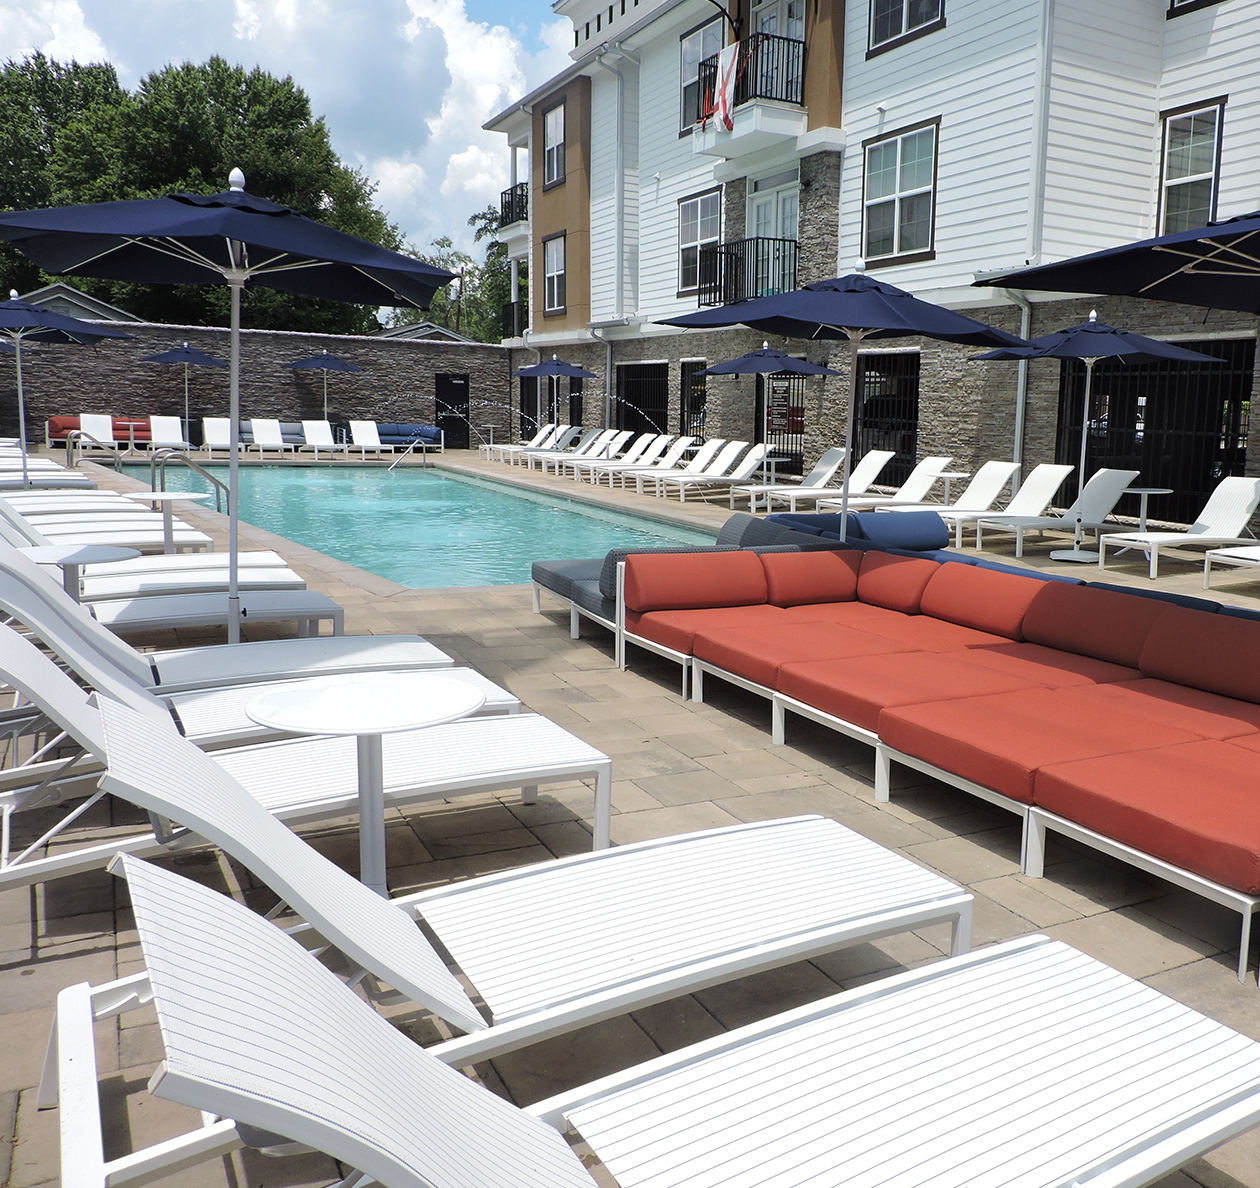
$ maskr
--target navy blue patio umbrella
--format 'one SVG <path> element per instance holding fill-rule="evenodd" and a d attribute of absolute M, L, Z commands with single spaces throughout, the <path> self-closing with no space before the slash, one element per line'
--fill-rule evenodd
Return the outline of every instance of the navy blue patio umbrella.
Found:
<path fill-rule="evenodd" d="M 558 359 L 557 355 L 553 354 L 552 358 L 534 365 L 519 369 L 513 375 L 518 378 L 548 378 L 550 395 L 549 406 L 555 406 L 553 385 L 558 377 L 581 378 L 596 378 L 596 374 L 577 366 Z M 536 426 L 542 419 L 541 414 L 534 422 Z"/>
<path fill-rule="evenodd" d="M 790 292 L 755 298 L 664 320 L 660 324 L 690 328 L 714 328 L 743 324 L 757 330 L 791 338 L 837 340 L 850 340 L 850 366 L 843 469 L 841 536 L 847 532 L 848 489 L 854 414 L 857 395 L 857 354 L 860 341 L 918 335 L 975 346 L 1025 345 L 1022 339 L 950 310 L 916 298 L 902 290 L 866 275 L 860 262 L 855 273 L 818 282 Z"/>
<path fill-rule="evenodd" d="M 189 407 L 189 367 L 193 365 L 226 368 L 230 365 L 227 362 L 206 354 L 190 346 L 186 340 L 180 347 L 152 355 L 143 357 L 141 361 L 162 364 L 182 364 L 184 368 L 184 395 L 185 411 L 183 423 L 184 440 L 189 441 L 188 433 L 190 428 Z"/>
<path fill-rule="evenodd" d="M 213 195 L 176 194 L 164 197 L 26 211 L 0 212 L 0 240 L 10 241 L 47 272 L 143 283 L 170 284 L 229 284 L 231 294 L 229 576 L 229 642 L 240 641 L 240 605 L 237 579 L 239 435 L 240 295 L 247 283 L 304 296 L 375 305 L 427 307 L 438 288 L 454 279 L 454 274 L 308 219 L 293 210 L 245 192 L 242 172 L 232 169 L 228 191 Z"/>
<path fill-rule="evenodd" d="M 132 339 L 133 335 L 90 323 L 22 302 L 16 290 L 10 290 L 10 300 L 0 303 L 0 335 L 7 337 L 15 356 L 19 423 L 19 437 L 21 448 L 23 485 L 28 484 L 24 394 L 21 347 L 24 340 L 53 343 L 93 344 L 104 339 Z"/>
<path fill-rule="evenodd" d="M 714 375 L 790 373 L 800 375 L 840 375 L 837 371 L 789 355 L 785 352 L 770 348 L 766 342 L 762 349 L 748 353 L 735 359 L 716 364 L 697 373 L 703 376 Z"/>
<path fill-rule="evenodd" d="M 323 407 L 324 419 L 328 420 L 327 391 L 327 378 L 329 370 L 348 373 L 361 373 L 365 370 L 356 364 L 332 354 L 325 348 L 320 355 L 302 359 L 285 364 L 286 368 L 296 370 L 323 370 Z"/>
<path fill-rule="evenodd" d="M 1196 228 L 1131 243 L 1062 261 L 987 275 L 973 282 L 977 285 L 1018 288 L 1024 290 L 1100 294 L 1146 298 L 1260 314 L 1260 211 Z"/>

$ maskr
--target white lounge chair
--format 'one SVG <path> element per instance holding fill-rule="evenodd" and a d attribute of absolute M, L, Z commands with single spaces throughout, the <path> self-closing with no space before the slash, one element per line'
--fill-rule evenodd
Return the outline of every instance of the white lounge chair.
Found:
<path fill-rule="evenodd" d="M 1012 533 L 1016 535 L 1016 558 L 1022 557 L 1024 534 L 1030 532 L 1043 533 L 1047 530 L 1071 531 L 1075 535 L 1087 531 L 1101 531 L 1127 486 L 1139 475 L 1139 471 L 1102 468 L 1094 473 L 1073 503 L 1062 516 L 1024 515 L 1008 511 L 986 515 L 976 520 L 976 547 L 981 549 L 984 530 Z"/>
<path fill-rule="evenodd" d="M 504 462 L 515 465 L 522 461 L 526 451 L 532 449 L 549 449 L 556 448 L 562 443 L 568 443 L 576 439 L 581 433 L 580 427 L 576 427 L 566 424 L 556 424 L 543 434 L 542 439 L 535 444 L 521 444 L 502 447 Z"/>
<path fill-rule="evenodd" d="M 1210 588 L 1212 568 L 1213 564 L 1222 564 L 1227 566 L 1247 568 L 1260 567 L 1260 545 L 1242 547 L 1210 550 L 1205 554 L 1203 585 L 1205 590 Z"/>
<path fill-rule="evenodd" d="M 1029 475 L 1000 514 L 1015 516 L 1041 516 L 1066 478 L 1075 469 L 1070 465 L 1039 464 Z M 993 515 L 988 509 L 970 510 L 956 504 L 950 507 L 933 507 L 947 524 L 954 524 L 955 547 L 963 548 L 963 526 Z"/>
<path fill-rule="evenodd" d="M 528 448 L 535 448 L 543 446 L 554 433 L 557 427 L 556 423 L 548 423 L 540 426 L 531 438 L 526 441 L 518 443 L 484 443 L 479 448 L 479 453 L 488 460 L 506 461 L 508 453 Z"/>
<path fill-rule="evenodd" d="M 591 468 L 619 462 L 634 464 L 639 462 L 647 449 L 659 440 L 662 435 L 646 433 L 640 435 L 628 444 L 618 457 L 614 459 L 611 453 L 602 458 L 567 459 L 561 462 L 558 472 L 562 469 L 571 471 L 575 481 L 581 481 L 584 476 L 588 477 L 593 473 Z"/>
<path fill-rule="evenodd" d="M 80 414 L 79 419 L 80 443 L 81 447 L 89 449 L 99 447 L 115 449 L 127 447 L 129 441 L 116 438 L 113 426 L 113 419 L 111 415 L 91 414 Z"/>
<path fill-rule="evenodd" d="M 148 419 L 150 423 L 150 439 L 147 445 L 150 451 L 162 449 L 192 450 L 193 446 L 185 438 L 183 423 L 180 418 L 167 416 L 152 416 Z"/>
<path fill-rule="evenodd" d="M 885 508 L 900 511 L 927 510 L 940 511 L 948 508 L 952 510 L 984 512 L 989 510 L 1019 467 L 1019 463 L 1013 461 L 991 460 L 983 464 L 954 502 L 947 504 L 925 502 L 910 504 L 895 500 L 877 506 L 876 511 Z"/>
<path fill-rule="evenodd" d="M 1160 548 L 1193 545 L 1242 545 L 1255 536 L 1245 534 L 1249 522 L 1260 503 L 1260 479 L 1237 476 L 1222 478 L 1194 523 L 1184 532 L 1131 532 L 1099 534 L 1099 569 L 1105 568 L 1107 545 L 1122 548 L 1142 549 L 1149 557 L 1149 576 L 1152 581 L 1157 577 Z"/>
<path fill-rule="evenodd" d="M 203 442 L 202 447 L 207 453 L 209 457 L 213 458 L 215 449 L 221 449 L 226 453 L 230 453 L 230 418 L 207 417 L 202 419 L 203 431 Z"/>
<path fill-rule="evenodd" d="M 872 495 L 856 496 L 851 493 L 847 503 L 849 512 L 871 510 L 880 507 L 910 506 L 921 503 L 951 461 L 951 456 L 928 456 L 919 462 L 899 489 L 891 495 Z M 817 501 L 816 507 L 832 510 L 841 510 L 844 500 L 834 497 Z"/>
<path fill-rule="evenodd" d="M 894 451 L 869 450 L 850 471 L 848 487 L 851 496 L 862 495 L 872 486 L 882 471 L 895 455 Z M 767 510 L 772 511 L 775 503 L 788 503 L 789 512 L 795 512 L 800 502 L 817 504 L 818 500 L 825 498 L 834 498 L 837 493 L 836 489 L 822 488 L 811 490 L 798 487 L 785 487 L 781 492 L 767 492 Z"/>
<path fill-rule="evenodd" d="M 253 418 L 250 422 L 253 440 L 246 449 L 255 449 L 264 457 L 267 450 L 276 450 L 282 455 L 286 452 L 295 452 L 297 447 L 293 444 L 284 442 L 279 420 Z"/>
<path fill-rule="evenodd" d="M 353 420 L 349 422 L 353 448 L 360 449 L 362 459 L 366 460 L 367 451 L 372 450 L 379 459 L 383 451 L 394 452 L 394 446 L 381 443 L 376 421 L 359 421 Z"/>
<path fill-rule="evenodd" d="M 532 449 L 522 452 L 521 458 L 529 469 L 533 469 L 535 462 L 541 464 L 557 457 L 578 457 L 587 454 L 610 441 L 617 431 L 612 429 L 601 430 L 595 429 L 582 430 L 580 426 L 572 426 L 566 434 L 557 434 L 554 445 L 547 449 Z"/>
<path fill-rule="evenodd" d="M 614 477 L 625 473 L 630 470 L 652 466 L 664 458 L 675 438 L 672 434 L 652 435 L 644 449 L 633 459 L 629 459 L 629 451 L 618 459 L 603 459 L 586 462 L 581 469 L 592 483 L 597 485 L 606 475 L 612 490 Z M 692 439 L 687 438 L 685 443 L 689 444 Z M 686 445 L 679 450 L 679 457 Z"/>
<path fill-rule="evenodd" d="M 635 481 L 637 494 L 644 494 L 646 482 L 654 482 L 659 478 L 676 475 L 700 474 L 711 465 L 718 454 L 727 444 L 726 438 L 709 438 L 698 447 L 690 460 L 682 465 L 667 466 L 668 457 L 655 466 L 634 469 L 623 474 L 623 489 L 625 485 L 625 478 L 632 476 Z M 676 451 L 669 451 L 672 456 Z"/>
<path fill-rule="evenodd" d="M 349 447 L 348 443 L 339 443 L 334 440 L 330 423 L 326 420 L 305 420 L 301 422 L 303 429 L 304 443 L 298 447 L 298 451 L 313 450 L 317 462 L 321 448 L 334 456 L 339 451 L 348 455 Z"/>
<path fill-rule="evenodd" d="M 620 431 L 608 430 L 593 442 L 588 448 L 576 450 L 569 454 L 561 453 L 550 457 L 539 455 L 533 455 L 530 460 L 531 467 L 534 460 L 538 461 L 545 474 L 553 467 L 558 478 L 564 467 L 576 460 L 587 459 L 611 459 L 620 451 L 633 435 L 632 431 Z"/>
<path fill-rule="evenodd" d="M 226 593 L 230 584 L 226 557 L 222 554 L 197 554 L 198 558 L 217 561 L 217 568 L 147 572 L 137 571 L 106 576 L 94 575 L 80 578 L 80 603 L 92 603 L 160 596 Z M 239 589 L 243 594 L 266 590 L 281 591 L 306 590 L 306 584 L 301 575 L 286 567 L 266 566 L 248 566 L 239 568 L 237 577 Z"/>
<path fill-rule="evenodd" d="M 27 517 L 17 512 L 4 500 L 0 498 L 0 517 L 11 531 L 24 536 L 30 545 L 59 544 L 103 544 L 139 548 L 161 548 L 205 550 L 213 548 L 213 538 L 175 519 L 168 539 L 162 514 L 146 511 L 133 501 L 121 501 L 132 504 L 133 511 L 106 514 L 50 515 Z"/>
<path fill-rule="evenodd" d="M 230 898 L 124 856 L 145 972 L 95 988 L 85 982 L 61 991 L 40 1106 L 59 1104 L 65 1188 L 119 1182 L 133 1164 L 160 1175 L 252 1145 L 274 1154 L 318 1149 L 350 1169 L 343 1185 L 375 1181 L 389 1188 L 592 1188 L 596 1183 L 648 1188 L 678 1185 L 1020 1185 L 1144 1185 L 1260 1122 L 1260 1044 L 1057 941 L 1041 936 L 1013 941 L 859 987 L 691 1045 L 526 1107 L 515 1106 L 417 1046 L 292 939 Z M 150 1004 L 155 1004 L 164 1058 L 148 1084 L 154 1096 L 201 1112 L 200 1128 L 107 1163 L 101 1130 L 93 1022 Z"/>
<path fill-rule="evenodd" d="M 685 453 L 690 449 L 701 449 L 695 443 L 695 438 L 691 436 L 683 436 L 674 440 L 662 453 L 660 457 L 650 462 L 642 461 L 629 467 L 614 461 L 603 463 L 604 468 L 601 473 L 608 473 L 610 490 L 618 478 L 624 491 L 627 478 L 639 473 L 650 473 L 654 471 L 672 471 L 677 469 Z"/>
<path fill-rule="evenodd" d="M 715 451 L 708 456 L 708 461 L 699 465 L 704 450 L 698 452 L 689 465 L 673 473 L 652 471 L 635 475 L 641 490 L 648 480 L 652 483 L 654 495 L 664 498 L 669 484 L 688 482 L 709 477 L 718 477 L 729 473 L 737 464 L 739 458 L 749 447 L 750 443 L 746 441 L 727 441 L 719 440 Z"/>
<path fill-rule="evenodd" d="M 831 447 L 823 453 L 811 471 L 796 484 L 773 483 L 731 487 L 729 495 L 729 508 L 734 509 L 737 495 L 746 495 L 749 499 L 749 512 L 756 513 L 759 498 L 765 498 L 767 509 L 769 508 L 768 494 L 781 492 L 820 489 L 830 482 L 842 464 L 846 452 L 844 447 Z"/>
<path fill-rule="evenodd" d="M 725 474 L 707 472 L 693 476 L 678 476 L 661 480 L 657 486 L 658 494 L 666 493 L 670 485 L 678 487 L 679 502 L 684 502 L 689 491 L 704 491 L 723 488 L 735 483 L 743 483 L 765 464 L 765 456 L 772 447 L 766 443 L 757 443 L 732 465 Z"/>

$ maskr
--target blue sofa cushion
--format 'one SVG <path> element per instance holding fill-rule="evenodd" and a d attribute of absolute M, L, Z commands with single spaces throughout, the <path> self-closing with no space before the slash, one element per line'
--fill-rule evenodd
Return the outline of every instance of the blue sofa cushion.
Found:
<path fill-rule="evenodd" d="M 599 581 L 579 580 L 572 583 L 571 598 L 573 604 L 592 613 L 609 622 L 615 622 L 616 612 L 615 600 L 607 598 L 601 593 Z"/>
<path fill-rule="evenodd" d="M 578 580 L 592 580 L 598 582 L 603 560 L 596 558 L 592 559 L 537 561 L 531 565 L 531 580 L 565 599 L 570 599 L 572 584 Z"/>
<path fill-rule="evenodd" d="M 1028 567 L 1011 565 L 983 558 L 979 558 L 973 563 L 978 567 L 1004 573 L 1008 573 L 1037 580 L 1058 582 L 1073 585 L 1082 585 L 1086 584 L 1085 580 L 1070 573 L 1038 571 Z"/>
<path fill-rule="evenodd" d="M 441 439 L 441 430 L 435 426 L 420 424 L 392 423 L 378 423 L 377 427 L 380 440 L 385 444 L 410 444 L 414 441 L 418 440 L 431 444 L 438 444 Z"/>
<path fill-rule="evenodd" d="M 1228 616 L 1260 621 L 1260 610 L 1229 605 L 1219 604 L 1219 613 Z"/>
<path fill-rule="evenodd" d="M 901 548 L 918 552 L 945 549 L 950 545 L 950 530 L 934 510 L 902 513 L 880 512 L 856 513 L 849 517 L 856 522 L 861 536 L 884 548 Z M 855 535 L 851 530 L 849 536 Z"/>
<path fill-rule="evenodd" d="M 1143 587 L 1101 582 L 1089 582 L 1090 587 L 1138 596 L 1166 602 L 1189 609 L 1215 613 L 1222 609 L 1221 604 L 1209 599 L 1173 592 L 1148 589 Z"/>

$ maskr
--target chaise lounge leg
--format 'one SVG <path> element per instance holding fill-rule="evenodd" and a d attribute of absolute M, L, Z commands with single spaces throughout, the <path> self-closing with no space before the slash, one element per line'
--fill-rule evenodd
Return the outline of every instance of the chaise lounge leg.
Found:
<path fill-rule="evenodd" d="M 1250 947 L 1250 939 L 1252 920 L 1252 912 L 1248 909 L 1244 909 L 1242 913 L 1242 923 L 1240 939 L 1240 954 L 1237 974 L 1239 982 L 1248 983 L 1248 970 Z"/>
<path fill-rule="evenodd" d="M 691 700 L 702 705 L 704 701 L 703 682 L 703 670 L 693 660 L 690 666 L 691 670 Z M 686 696 L 685 690 L 686 680 L 685 674 L 687 666 L 684 664 L 684 700 Z"/>
<path fill-rule="evenodd" d="M 1158 545 L 1152 543 L 1149 558 L 1150 562 L 1149 571 L 1149 576 L 1150 580 L 1156 580 L 1158 571 Z"/>
<path fill-rule="evenodd" d="M 689 695 L 689 679 L 692 675 L 691 664 L 689 660 L 684 660 L 682 665 L 681 686 L 681 697 L 682 701 L 687 702 Z"/>
<path fill-rule="evenodd" d="M 522 787 L 521 794 L 521 801 L 525 804 L 532 804 L 537 803 L 538 797 L 538 785 L 528 785 Z"/>
<path fill-rule="evenodd" d="M 578 610 L 575 605 L 571 604 L 570 609 L 570 638 L 575 640 L 580 638 L 580 616 Z"/>
<path fill-rule="evenodd" d="M 875 756 L 875 801 L 886 803 L 890 801 L 891 766 L 891 758 L 882 745 L 877 745 Z"/>
<path fill-rule="evenodd" d="M 532 608 L 534 614 L 541 614 L 541 604 L 540 599 L 541 591 L 541 587 L 538 583 L 534 583 L 532 594 Z"/>
<path fill-rule="evenodd" d="M 777 697 L 772 700 L 772 745 L 783 745 L 785 741 L 786 708 Z"/>
<path fill-rule="evenodd" d="M 971 905 L 967 904 L 959 912 L 951 927 L 951 939 L 950 956 L 955 957 L 961 956 L 970 952 L 972 940 L 972 910 Z"/>
<path fill-rule="evenodd" d="M 1034 810 L 1028 812 L 1024 821 L 1024 830 L 1022 842 L 1022 873 L 1029 877 L 1040 878 L 1044 876 L 1044 864 L 1046 829 L 1044 822 Z"/>

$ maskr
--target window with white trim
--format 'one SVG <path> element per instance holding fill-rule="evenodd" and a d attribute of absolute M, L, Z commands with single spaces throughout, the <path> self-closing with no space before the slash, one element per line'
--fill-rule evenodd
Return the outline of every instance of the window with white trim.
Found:
<path fill-rule="evenodd" d="M 720 17 L 681 37 L 681 112 L 680 129 L 688 132 L 699 116 L 699 85 L 698 72 L 700 62 L 720 52 L 723 47 L 723 21 Z"/>
<path fill-rule="evenodd" d="M 1160 233 L 1165 234 L 1204 226 L 1214 217 L 1219 173 L 1219 155 L 1224 109 L 1222 103 L 1167 116 L 1164 121 Z"/>
<path fill-rule="evenodd" d="M 560 312 L 566 308 L 566 290 L 565 237 L 560 235 L 543 242 L 544 264 L 544 312 Z"/>
<path fill-rule="evenodd" d="M 721 190 L 716 190 L 679 202 L 679 269 L 678 292 L 696 292 L 700 283 L 700 251 L 702 247 L 719 242 L 721 233 Z"/>
<path fill-rule="evenodd" d="M 545 186 L 563 181 L 565 177 L 565 104 L 562 102 L 543 114 L 543 127 L 544 150 L 543 159 L 543 180 Z"/>
<path fill-rule="evenodd" d="M 870 21 L 870 48 L 874 48 L 890 42 L 940 20 L 943 15 L 943 0 L 871 0 Z"/>
<path fill-rule="evenodd" d="M 934 124 L 899 134 L 867 145 L 865 153 L 864 206 L 864 255 L 869 260 L 931 251 L 933 244 L 937 128 Z"/>

